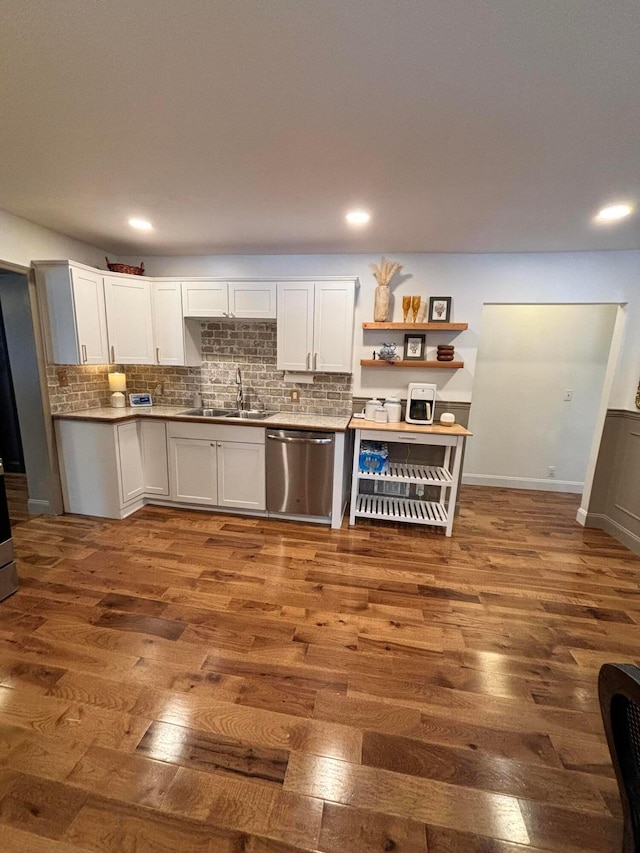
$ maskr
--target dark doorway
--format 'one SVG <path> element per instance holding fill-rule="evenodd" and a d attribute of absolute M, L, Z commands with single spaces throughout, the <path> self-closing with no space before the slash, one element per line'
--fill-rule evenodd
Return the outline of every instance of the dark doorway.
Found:
<path fill-rule="evenodd" d="M 2 309 L 0 304 L 0 454 L 6 471 L 16 473 L 25 473 L 24 459 L 11 371 L 9 360 Z"/>

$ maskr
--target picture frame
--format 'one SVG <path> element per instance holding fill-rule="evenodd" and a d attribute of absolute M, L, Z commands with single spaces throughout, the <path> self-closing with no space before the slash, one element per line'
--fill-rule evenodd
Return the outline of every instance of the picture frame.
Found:
<path fill-rule="evenodd" d="M 438 296 L 434 296 L 429 298 L 429 307 L 428 322 L 433 323 L 447 323 L 451 321 L 452 297 Z"/>
<path fill-rule="evenodd" d="M 424 334 L 407 333 L 404 337 L 404 352 L 403 359 L 420 361 L 425 360 L 426 335 Z"/>

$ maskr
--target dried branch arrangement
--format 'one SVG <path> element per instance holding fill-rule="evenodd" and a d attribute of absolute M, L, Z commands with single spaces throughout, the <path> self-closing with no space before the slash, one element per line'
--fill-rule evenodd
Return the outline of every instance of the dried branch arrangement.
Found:
<path fill-rule="evenodd" d="M 378 282 L 379 285 L 388 286 L 395 273 L 402 269 L 403 265 L 398 262 L 392 262 L 383 257 L 379 267 L 375 264 L 370 264 L 370 267 L 373 271 L 374 276 Z"/>

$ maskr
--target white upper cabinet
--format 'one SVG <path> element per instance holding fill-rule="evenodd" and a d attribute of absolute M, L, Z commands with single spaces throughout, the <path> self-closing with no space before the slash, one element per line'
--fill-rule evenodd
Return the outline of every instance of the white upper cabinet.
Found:
<path fill-rule="evenodd" d="M 313 282 L 299 281 L 299 282 L 278 283 L 277 348 L 277 369 L 291 371 L 307 371 L 312 369 L 313 340 L 314 292 L 315 286 Z"/>
<path fill-rule="evenodd" d="M 299 282 L 278 283 L 277 364 L 278 370 L 348 373 L 352 373 L 352 357 L 355 287 L 355 281 Z"/>
<path fill-rule="evenodd" d="M 119 277 L 105 276 L 104 281 L 111 363 L 134 364 L 155 364 L 153 342 L 151 282 L 141 277 Z"/>
<path fill-rule="evenodd" d="M 228 282 L 228 295 L 229 317 L 241 319 L 276 319 L 276 282 Z"/>
<path fill-rule="evenodd" d="M 203 280 L 182 282 L 183 313 L 186 318 L 202 318 L 276 319 L 276 282 L 224 282 Z"/>
<path fill-rule="evenodd" d="M 336 281 L 338 282 L 315 282 L 314 317 L 314 339 L 313 370 L 325 372 L 352 373 L 353 334 L 355 287 L 353 282 Z"/>
<path fill-rule="evenodd" d="M 152 289 L 152 319 L 154 343 L 154 363 L 159 365 L 198 366 L 202 360 L 200 350 L 200 325 L 184 320 L 182 310 L 182 294 L 180 281 L 159 281 L 151 281 Z"/>
<path fill-rule="evenodd" d="M 206 281 L 182 282 L 182 304 L 184 317 L 191 317 L 212 318 L 228 316 L 228 286 L 226 282 Z"/>
<path fill-rule="evenodd" d="M 109 356 L 103 278 L 100 272 L 77 267 L 66 263 L 36 267 L 36 278 L 39 295 L 45 297 L 41 300 L 47 356 L 49 363 L 68 364 L 109 364 Z"/>

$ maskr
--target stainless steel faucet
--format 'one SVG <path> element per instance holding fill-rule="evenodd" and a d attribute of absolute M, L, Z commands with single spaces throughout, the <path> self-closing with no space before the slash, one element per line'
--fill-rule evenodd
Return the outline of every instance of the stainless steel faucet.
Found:
<path fill-rule="evenodd" d="M 242 411 L 244 407 L 244 401 L 242 383 L 242 378 L 241 371 L 239 367 L 237 367 L 236 374 L 236 379 L 237 391 L 236 400 L 237 408 Z"/>

